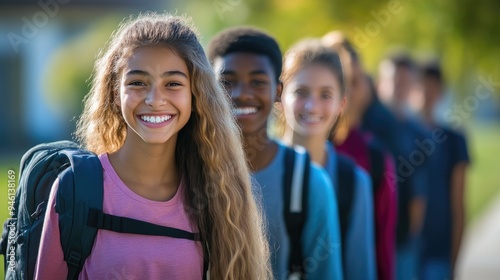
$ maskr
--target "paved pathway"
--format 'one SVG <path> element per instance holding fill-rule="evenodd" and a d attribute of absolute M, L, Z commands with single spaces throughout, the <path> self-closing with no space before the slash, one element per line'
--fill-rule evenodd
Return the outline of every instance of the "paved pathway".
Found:
<path fill-rule="evenodd" d="M 470 228 L 465 234 L 463 244 L 462 251 L 457 264 L 457 279 L 462 280 L 500 280 L 500 195 L 493 200 L 484 213 Z"/>

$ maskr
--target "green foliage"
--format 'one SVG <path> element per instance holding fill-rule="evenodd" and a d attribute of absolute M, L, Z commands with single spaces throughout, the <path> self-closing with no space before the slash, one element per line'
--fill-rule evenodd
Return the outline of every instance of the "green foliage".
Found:
<path fill-rule="evenodd" d="M 457 92 L 462 99 L 474 89 L 474 85 L 466 85 L 467 77 L 476 76 L 476 71 L 493 75 L 498 73 L 498 61 L 500 61 L 500 50 L 497 46 L 500 42 L 500 36 L 496 36 L 500 27 L 500 21 L 496 20 L 500 2 L 485 0 L 476 1 L 470 0 L 362 0 L 358 1 L 298 0 L 281 1 L 277 0 L 234 0 L 178 1 L 173 3 L 179 10 L 193 17 L 197 26 L 201 27 L 204 43 L 208 43 L 210 37 L 224 28 L 237 25 L 252 25 L 265 29 L 275 36 L 284 51 L 297 41 L 305 37 L 319 37 L 334 29 L 344 31 L 353 42 L 357 44 L 369 72 L 376 74 L 377 65 L 390 48 L 397 46 L 405 48 L 419 59 L 435 56 L 439 57 L 442 63 L 452 90 Z M 360 41 L 362 31 L 368 38 L 365 43 Z"/>
<path fill-rule="evenodd" d="M 104 45 L 112 32 L 116 27 L 121 18 L 116 17 L 106 17 L 100 20 L 94 21 L 81 32 L 60 46 L 58 50 L 54 52 L 52 56 L 49 60 L 48 70 L 44 75 L 44 91 L 47 92 L 47 96 L 55 111 L 59 111 L 61 115 L 70 117 L 80 114 L 82 107 L 80 103 L 89 90 L 89 83 L 94 62 L 99 51 Z"/>

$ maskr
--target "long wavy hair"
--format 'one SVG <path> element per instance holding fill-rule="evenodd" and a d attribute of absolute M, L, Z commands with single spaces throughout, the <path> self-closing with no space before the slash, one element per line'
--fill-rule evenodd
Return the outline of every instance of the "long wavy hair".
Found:
<path fill-rule="evenodd" d="M 286 87 L 286 84 L 303 68 L 312 64 L 320 64 L 332 71 L 339 81 L 341 97 L 345 96 L 345 85 L 343 68 L 339 54 L 333 50 L 324 46 L 319 39 L 305 39 L 293 45 L 285 54 L 283 61 L 283 70 L 280 79 Z M 273 130 L 278 137 L 283 137 L 287 126 L 285 117 L 283 111 L 276 106 L 273 110 Z M 341 116 L 339 116 L 330 131 L 334 131 Z"/>
<path fill-rule="evenodd" d="M 91 89 L 85 100 L 84 110 L 77 124 L 76 137 L 84 147 L 96 153 L 112 153 L 122 146 L 127 135 L 127 126 L 118 107 L 114 102 L 119 90 L 119 79 L 124 63 L 137 48 L 145 46 L 164 46 L 169 48 L 185 61 L 189 71 L 192 94 L 192 113 L 188 122 L 179 132 L 176 146 L 175 159 L 185 183 L 186 210 L 199 230 L 204 256 L 210 260 L 210 279 L 272 279 L 269 263 L 269 251 L 264 232 L 261 213 L 252 193 L 251 180 L 239 136 L 239 128 L 230 112 L 230 101 L 217 81 L 214 73 L 190 21 L 184 17 L 163 14 L 147 13 L 125 20 L 115 32 L 95 63 Z"/>

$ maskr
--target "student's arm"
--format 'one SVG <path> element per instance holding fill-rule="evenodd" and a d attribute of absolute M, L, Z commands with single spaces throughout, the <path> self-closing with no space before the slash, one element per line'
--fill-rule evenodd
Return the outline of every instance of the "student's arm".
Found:
<path fill-rule="evenodd" d="M 46 280 L 44 279 L 65 280 L 67 277 L 68 269 L 64 257 L 60 240 L 59 221 L 59 217 L 55 210 L 55 199 L 59 183 L 59 180 L 56 180 L 52 188 L 48 202 L 41 237 L 40 245 L 34 275 L 35 279 Z"/>
<path fill-rule="evenodd" d="M 451 251 L 451 264 L 452 266 L 451 271 L 453 276 L 454 269 L 458 255 L 459 255 L 465 221 L 465 216 L 464 195 L 466 180 L 466 174 L 470 161 L 465 135 L 457 134 L 453 153 L 453 165 L 450 190 L 451 209 L 452 217 L 452 234 L 451 238 L 452 244 Z"/>
<path fill-rule="evenodd" d="M 451 194 L 452 220 L 452 252 L 451 256 L 452 272 L 455 265 L 459 252 L 464 228 L 465 218 L 464 196 L 465 180 L 467 166 L 467 162 L 460 162 L 454 166 L 452 173 L 451 184 L 451 189 L 450 196 Z"/>
<path fill-rule="evenodd" d="M 416 167 L 414 172 L 411 176 L 412 184 L 412 196 L 409 202 L 409 236 L 414 237 L 419 236 L 423 226 L 427 202 L 426 198 L 428 185 L 429 186 L 433 179 L 428 175 L 428 171 L 432 166 L 427 162 L 426 164 Z"/>
<path fill-rule="evenodd" d="M 376 279 L 375 239 L 374 226 L 374 212 L 371 180 L 369 176 L 364 170 L 357 167 L 355 181 L 355 193 L 351 210 L 351 219 L 347 228 L 345 245 L 347 250 L 346 254 L 345 279 L 365 279 L 367 280 Z"/>
<path fill-rule="evenodd" d="M 410 223 L 409 228 L 409 232 L 411 236 L 417 236 L 419 235 L 423 225 L 423 222 L 425 214 L 426 204 L 426 200 L 424 196 L 415 196 L 410 200 L 409 207 L 409 221 Z"/>
<path fill-rule="evenodd" d="M 305 224 L 302 235 L 302 247 L 305 263 L 305 271 L 308 279 L 314 280 L 318 279 L 343 279 L 339 225 L 337 204 L 335 195 L 330 179 L 324 170 L 314 164 L 311 169 L 307 215 Z"/>

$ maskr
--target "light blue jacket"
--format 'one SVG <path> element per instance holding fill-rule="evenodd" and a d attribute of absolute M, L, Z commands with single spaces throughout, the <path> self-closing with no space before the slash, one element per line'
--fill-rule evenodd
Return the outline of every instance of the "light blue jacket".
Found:
<path fill-rule="evenodd" d="M 343 279 L 340 242 L 340 233 L 336 198 L 331 181 L 326 172 L 316 164 L 311 165 L 308 204 L 306 222 L 302 234 L 302 248 L 305 264 L 304 268 L 308 279 L 316 280 L 325 279 Z M 284 161 L 285 147 L 279 143 L 279 148 L 275 157 L 267 167 L 253 174 L 256 195 L 260 197 L 266 216 L 267 230 L 271 253 L 271 261 L 274 275 L 276 279 L 286 279 L 287 275 L 290 250 L 289 245 L 289 239 L 284 219 L 284 198 L 283 191 Z"/>

